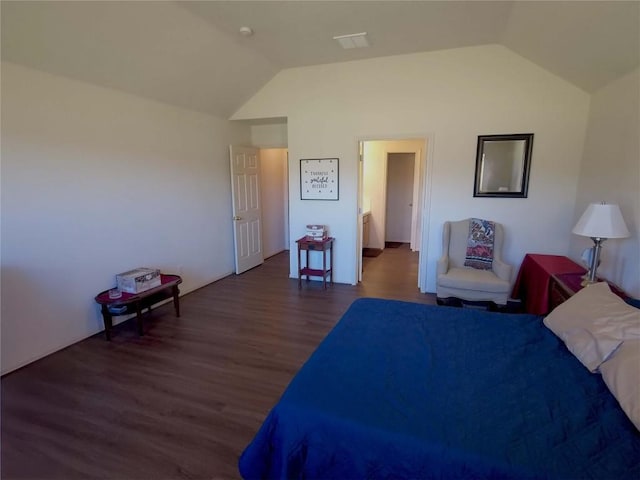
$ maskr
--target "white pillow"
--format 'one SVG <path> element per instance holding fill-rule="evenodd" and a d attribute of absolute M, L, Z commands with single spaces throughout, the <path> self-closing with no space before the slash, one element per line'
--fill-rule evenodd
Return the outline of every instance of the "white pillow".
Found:
<path fill-rule="evenodd" d="M 554 309 L 544 320 L 544 324 L 563 340 L 568 348 L 591 372 L 595 372 L 602 363 L 627 339 L 640 338 L 640 310 L 629 305 L 611 291 L 607 283 L 603 282 L 590 285 L 582 289 L 566 301 Z"/>
<path fill-rule="evenodd" d="M 600 370 L 602 374 L 603 378 L 609 389 L 616 398 L 624 411 L 639 431 L 640 429 L 640 340 L 626 340 L 611 357 L 600 366 Z"/>

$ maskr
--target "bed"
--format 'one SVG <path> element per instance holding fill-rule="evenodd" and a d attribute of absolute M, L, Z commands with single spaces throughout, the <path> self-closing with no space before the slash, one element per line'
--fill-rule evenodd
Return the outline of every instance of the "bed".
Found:
<path fill-rule="evenodd" d="M 543 325 L 541 316 L 515 315 L 377 299 L 358 299 L 350 308 L 297 374 L 240 458 L 239 467 L 242 478 L 316 478 L 320 479 L 409 478 L 477 478 L 640 479 L 640 433 L 625 414 L 599 374 L 590 373 L 567 349 L 561 339 Z"/>

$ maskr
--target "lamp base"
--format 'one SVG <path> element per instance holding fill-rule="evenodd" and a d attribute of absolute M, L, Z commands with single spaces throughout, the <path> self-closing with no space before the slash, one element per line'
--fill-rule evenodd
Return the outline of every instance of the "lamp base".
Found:
<path fill-rule="evenodd" d="M 588 271 L 587 273 L 583 278 L 583 279 L 580 284 L 582 287 L 586 287 L 592 284 L 597 283 L 600 281 L 598 279 L 590 280 L 588 277 Z"/>
<path fill-rule="evenodd" d="M 582 282 L 581 286 L 586 286 L 595 283 L 597 283 L 596 272 L 600 262 L 600 254 L 602 243 L 607 239 L 599 237 L 590 237 L 594 243 L 593 254 L 591 258 L 591 263 L 587 278 Z"/>

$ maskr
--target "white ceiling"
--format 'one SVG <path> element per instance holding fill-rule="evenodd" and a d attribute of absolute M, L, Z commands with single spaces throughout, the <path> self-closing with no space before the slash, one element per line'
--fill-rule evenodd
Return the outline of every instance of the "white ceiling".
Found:
<path fill-rule="evenodd" d="M 2 59 L 191 109 L 228 117 L 279 71 L 283 68 L 485 44 L 501 44 L 588 92 L 593 91 L 637 67 L 640 59 L 640 1 L 553 1 L 547 2 L 519 1 L 247 1 L 47 2 L 1 1 Z M 367 31 L 371 48 L 342 50 L 332 36 Z M 256 32 L 251 38 L 242 37 L 237 31 L 244 24 Z"/>

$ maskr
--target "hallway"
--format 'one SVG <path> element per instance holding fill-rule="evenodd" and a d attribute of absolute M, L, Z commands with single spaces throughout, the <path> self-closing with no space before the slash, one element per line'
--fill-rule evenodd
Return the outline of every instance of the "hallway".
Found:
<path fill-rule="evenodd" d="M 360 287 L 363 296 L 404 299 L 408 296 L 413 297 L 412 293 L 415 293 L 416 300 L 425 303 L 425 298 L 432 295 L 426 294 L 420 294 L 418 288 L 418 265 L 419 253 L 411 251 L 407 242 L 396 248 L 386 248 L 376 257 L 363 257 L 363 275 Z"/>

